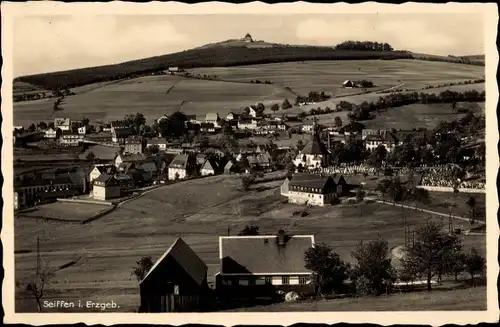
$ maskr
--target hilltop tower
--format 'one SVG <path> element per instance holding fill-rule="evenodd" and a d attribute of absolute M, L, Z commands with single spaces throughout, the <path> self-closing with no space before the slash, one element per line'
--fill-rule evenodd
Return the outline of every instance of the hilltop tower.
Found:
<path fill-rule="evenodd" d="M 243 39 L 245 42 L 253 42 L 252 36 L 248 33 L 247 33 Z"/>

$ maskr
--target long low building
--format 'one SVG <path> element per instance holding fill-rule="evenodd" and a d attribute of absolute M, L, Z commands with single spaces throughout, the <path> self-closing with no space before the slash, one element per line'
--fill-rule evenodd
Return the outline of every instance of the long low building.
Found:
<path fill-rule="evenodd" d="M 336 175 L 332 176 L 328 175 L 302 174 L 296 174 L 290 179 L 287 178 L 281 186 L 281 194 L 288 197 L 288 202 L 291 203 L 304 205 L 323 206 L 330 204 L 335 197 L 339 197 L 345 193 L 347 189 L 347 183 L 342 175 Z"/>

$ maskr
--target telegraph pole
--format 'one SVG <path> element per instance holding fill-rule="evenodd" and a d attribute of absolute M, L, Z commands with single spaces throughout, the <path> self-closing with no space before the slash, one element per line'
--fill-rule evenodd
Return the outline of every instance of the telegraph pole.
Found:
<path fill-rule="evenodd" d="M 36 275 L 39 275 L 40 273 L 40 268 L 41 262 L 40 251 L 39 236 L 37 236 L 37 254 L 36 271 Z"/>

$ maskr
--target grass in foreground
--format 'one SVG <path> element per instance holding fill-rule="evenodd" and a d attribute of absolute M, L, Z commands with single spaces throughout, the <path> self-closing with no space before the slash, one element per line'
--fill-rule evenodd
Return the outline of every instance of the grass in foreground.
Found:
<path fill-rule="evenodd" d="M 375 297 L 350 298 L 330 300 L 308 301 L 293 303 L 281 303 L 272 305 L 243 308 L 228 311 L 237 312 L 293 312 L 316 311 L 438 311 L 451 310 L 455 311 L 462 310 L 487 310 L 486 287 L 467 288 L 468 289 L 450 290 L 424 292 L 393 294 L 385 296 Z"/>

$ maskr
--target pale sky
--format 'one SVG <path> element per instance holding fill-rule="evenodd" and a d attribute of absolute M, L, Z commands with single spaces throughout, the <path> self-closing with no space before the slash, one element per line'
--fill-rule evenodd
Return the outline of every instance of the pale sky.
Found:
<path fill-rule="evenodd" d="M 248 31 L 257 40 L 287 44 L 334 45 L 346 40 L 387 42 L 397 49 L 423 53 L 443 55 L 463 55 L 484 54 L 484 42 L 483 17 L 479 14 L 313 14 L 301 15 L 295 14 L 277 15 L 229 14 L 197 15 L 151 15 L 61 16 L 17 17 L 14 22 L 14 75 L 18 76 L 109 64 L 176 52 L 211 43 L 243 37 Z"/>

